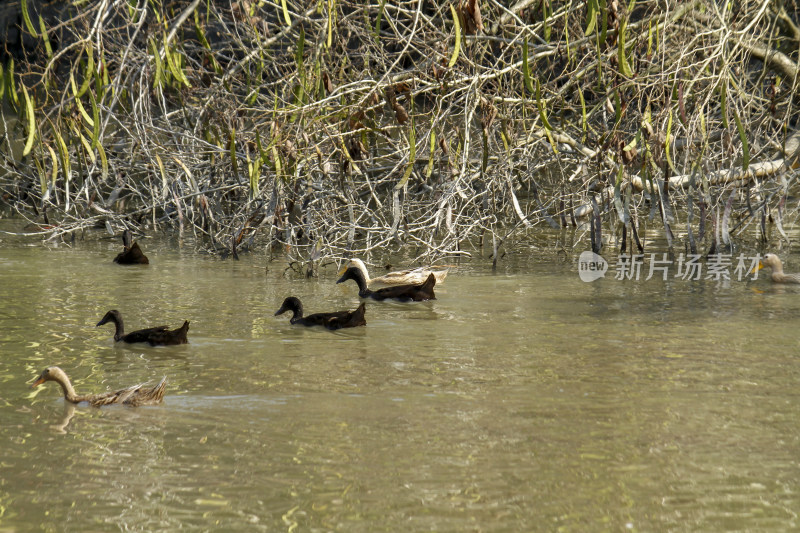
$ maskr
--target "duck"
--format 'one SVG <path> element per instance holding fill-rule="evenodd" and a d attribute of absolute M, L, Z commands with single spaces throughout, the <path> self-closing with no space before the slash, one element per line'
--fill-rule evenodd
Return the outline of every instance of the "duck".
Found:
<path fill-rule="evenodd" d="M 127 229 L 122 232 L 122 237 L 124 248 L 114 259 L 113 262 L 126 265 L 137 264 L 149 264 L 149 260 L 143 253 L 137 242 L 132 242 L 132 233 Z"/>
<path fill-rule="evenodd" d="M 758 265 L 755 270 L 757 271 L 765 267 L 769 267 L 771 270 L 771 278 L 773 282 L 780 283 L 800 284 L 800 274 L 788 274 L 783 272 L 783 266 L 781 260 L 776 254 L 768 253 L 760 260 Z"/>
<path fill-rule="evenodd" d="M 185 321 L 181 327 L 174 330 L 168 330 L 166 326 L 160 326 L 138 330 L 127 334 L 124 333 L 124 326 L 122 316 L 118 310 L 109 310 L 96 325 L 98 327 L 112 321 L 116 327 L 114 336 L 114 340 L 129 343 L 148 342 L 151 346 L 160 345 L 175 345 L 188 343 L 187 334 L 189 327 L 189 321 Z"/>
<path fill-rule="evenodd" d="M 55 381 L 61 386 L 66 400 L 74 404 L 85 402 L 92 406 L 97 407 L 113 404 L 121 404 L 130 406 L 153 405 L 161 403 L 165 392 L 166 376 L 156 385 L 151 388 L 143 388 L 148 383 L 142 383 L 118 390 L 95 394 L 77 395 L 66 373 L 59 366 L 52 366 L 45 369 L 30 387 L 34 388 L 47 381 Z"/>
<path fill-rule="evenodd" d="M 363 272 L 358 267 L 348 267 L 337 283 L 342 283 L 348 280 L 355 280 L 359 288 L 359 296 L 362 298 L 372 298 L 376 300 L 395 299 L 402 301 L 416 301 L 435 300 L 434 286 L 436 285 L 436 279 L 435 274 L 431 272 L 423 283 L 392 286 L 374 290 L 369 289 Z"/>
<path fill-rule="evenodd" d="M 376 287 L 385 286 L 406 285 L 411 284 L 415 285 L 424 283 L 432 272 L 436 278 L 436 283 L 439 284 L 443 283 L 450 269 L 443 268 L 434 270 L 430 267 L 420 267 L 416 268 L 390 272 L 382 276 L 375 278 L 371 278 L 363 261 L 357 258 L 353 258 L 349 262 L 345 268 L 356 267 L 361 271 L 365 279 L 368 286 Z"/>
<path fill-rule="evenodd" d="M 365 314 L 365 305 L 363 301 L 355 311 L 344 311 L 321 313 L 315 313 L 304 317 L 302 303 L 298 298 L 291 296 L 284 300 L 281 307 L 275 312 L 275 316 L 282 314 L 287 311 L 292 311 L 291 324 L 298 324 L 306 326 L 311 326 L 320 325 L 328 329 L 333 330 L 342 328 L 362 326 L 366 325 Z"/>

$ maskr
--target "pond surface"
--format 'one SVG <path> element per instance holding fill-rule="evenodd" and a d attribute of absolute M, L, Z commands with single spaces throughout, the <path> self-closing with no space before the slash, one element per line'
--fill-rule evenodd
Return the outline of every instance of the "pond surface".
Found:
<path fill-rule="evenodd" d="M 337 331 L 290 326 L 287 316 L 272 316 L 286 295 L 299 296 L 309 312 L 354 309 L 359 303 L 354 283 L 337 285 L 334 266 L 312 281 L 284 271 L 285 263 L 252 254 L 235 263 L 181 249 L 176 241 L 139 240 L 152 265 L 126 268 L 110 262 L 120 247 L 118 238 L 47 248 L 40 241 L 0 235 L 0 531 L 224 530 L 229 531 L 659 531 L 788 530 L 800 527 L 800 371 L 797 364 L 800 288 L 774 286 L 764 278 L 754 281 L 617 281 L 612 275 L 589 284 L 579 279 L 576 259 L 521 248 L 503 260 L 496 274 L 482 258 L 460 263 L 437 290 L 438 301 L 408 304 L 367 302 L 367 327 Z M 55 382 L 30 390 L 31 381 L 48 365 L 59 365 L 72 377 L 78 392 L 98 392 L 168 376 L 164 405 L 141 408 L 68 406 Z M 129 329 L 191 320 L 188 346 L 114 345 L 112 326 L 94 327 L 107 310 L 120 309 Z M 788 269 L 800 265 L 800 257 L 783 254 Z"/>

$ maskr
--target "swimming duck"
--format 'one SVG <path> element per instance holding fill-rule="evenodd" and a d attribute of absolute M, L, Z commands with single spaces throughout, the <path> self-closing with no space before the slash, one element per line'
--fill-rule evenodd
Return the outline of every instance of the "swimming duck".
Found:
<path fill-rule="evenodd" d="M 152 405 L 161 403 L 165 392 L 166 376 L 158 384 L 151 388 L 142 388 L 146 383 L 139 384 L 119 390 L 96 394 L 77 395 L 66 373 L 56 365 L 45 369 L 30 387 L 34 388 L 47 381 L 55 381 L 61 386 L 66 400 L 72 403 L 88 402 L 91 406 L 98 407 L 113 404 L 122 404 L 131 406 Z"/>
<path fill-rule="evenodd" d="M 287 297 L 278 311 L 275 312 L 275 316 L 279 315 L 287 311 L 292 311 L 291 324 L 300 324 L 306 326 L 320 325 L 332 330 L 349 327 L 354 327 L 366 325 L 365 316 L 365 305 L 363 301 L 355 311 L 343 311 L 323 313 L 316 313 L 304 317 L 302 304 L 298 298 L 294 297 Z"/>
<path fill-rule="evenodd" d="M 762 268 L 768 267 L 772 270 L 771 277 L 772 281 L 778 283 L 783 283 L 800 284 L 800 274 L 787 274 L 783 272 L 783 266 L 779 257 L 774 254 L 770 253 L 765 255 L 756 268 L 756 272 Z"/>
<path fill-rule="evenodd" d="M 124 324 L 120 313 L 116 310 L 109 310 L 97 324 L 98 327 L 105 324 L 110 321 L 114 323 L 116 327 L 114 337 L 114 341 L 122 341 L 127 343 L 148 342 L 151 346 L 160 345 L 175 345 L 188 343 L 187 334 L 189 327 L 189 322 L 185 321 L 181 327 L 174 330 L 168 330 L 166 326 L 161 326 L 139 330 L 126 334 L 124 332 Z"/>
<path fill-rule="evenodd" d="M 365 265 L 361 259 L 351 259 L 346 268 L 354 267 L 358 268 L 362 273 L 368 286 L 391 286 L 413 284 L 411 285 L 421 284 L 425 282 L 431 273 L 435 274 L 437 284 L 443 283 L 449 271 L 448 269 L 441 269 L 433 270 L 429 267 L 421 267 L 391 272 L 376 278 L 370 278 L 369 274 Z"/>
<path fill-rule="evenodd" d="M 132 242 L 132 235 L 130 231 L 126 229 L 123 232 L 122 236 L 124 248 L 114 259 L 113 262 L 120 264 L 149 264 L 148 258 L 144 255 L 137 242 Z"/>
<path fill-rule="evenodd" d="M 430 273 L 424 283 L 416 285 L 402 285 L 387 287 L 375 290 L 368 289 L 366 280 L 362 271 L 356 267 L 348 267 L 337 283 L 341 283 L 350 279 L 355 280 L 359 288 L 359 296 L 362 298 L 372 298 L 377 300 L 392 299 L 397 299 L 401 301 L 416 301 L 435 300 L 434 288 L 436 281 L 435 273 Z"/>

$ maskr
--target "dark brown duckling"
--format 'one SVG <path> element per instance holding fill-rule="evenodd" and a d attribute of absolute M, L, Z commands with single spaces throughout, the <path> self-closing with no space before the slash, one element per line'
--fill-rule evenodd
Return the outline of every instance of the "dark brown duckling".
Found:
<path fill-rule="evenodd" d="M 144 388 L 145 383 L 135 385 L 115 391 L 93 394 L 77 395 L 66 373 L 60 367 L 54 366 L 45 369 L 30 387 L 34 388 L 47 381 L 55 381 L 61 386 L 66 400 L 75 404 L 86 402 L 95 407 L 113 404 L 122 404 L 131 406 L 148 405 L 155 405 L 161 403 L 164 395 L 166 382 L 166 376 L 156 385 L 150 388 Z"/>
<path fill-rule="evenodd" d="M 337 282 L 338 284 L 351 279 L 355 280 L 359 288 L 359 296 L 362 298 L 372 298 L 376 300 L 395 299 L 402 301 L 419 301 L 432 300 L 436 299 L 434 291 L 434 287 L 436 283 L 436 277 L 432 272 L 423 283 L 418 285 L 400 285 L 382 288 L 374 291 L 368 289 L 366 280 L 362 271 L 355 267 L 349 267 Z"/>
<path fill-rule="evenodd" d="M 355 311 L 343 311 L 323 313 L 315 313 L 304 317 L 302 304 L 298 298 L 294 297 L 287 297 L 278 311 L 275 312 L 275 316 L 279 315 L 287 311 L 292 311 L 291 324 L 298 324 L 306 326 L 311 326 L 320 325 L 328 329 L 334 330 L 342 328 L 362 326 L 366 325 L 365 314 L 365 305 L 363 301 Z"/>
<path fill-rule="evenodd" d="M 124 230 L 122 235 L 124 250 L 114 258 L 113 262 L 120 264 L 124 264 L 128 265 L 133 264 L 149 264 L 148 258 L 144 255 L 137 242 L 132 242 L 132 234 L 128 229 Z"/>
<path fill-rule="evenodd" d="M 187 334 L 189 327 L 189 322 L 185 321 L 181 327 L 174 330 L 168 330 L 166 326 L 161 326 L 139 330 L 126 334 L 124 332 L 124 327 L 121 315 L 118 310 L 110 310 L 97 324 L 98 327 L 105 324 L 110 321 L 114 323 L 116 328 L 114 336 L 114 341 L 122 341 L 128 343 L 146 342 L 153 346 L 158 345 L 175 345 L 188 343 Z"/>

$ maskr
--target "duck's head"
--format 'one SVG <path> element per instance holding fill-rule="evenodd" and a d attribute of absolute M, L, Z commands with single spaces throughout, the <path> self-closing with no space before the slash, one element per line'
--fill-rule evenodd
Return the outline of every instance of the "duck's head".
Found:
<path fill-rule="evenodd" d="M 774 271 L 782 271 L 782 264 L 779 257 L 776 254 L 768 253 L 760 260 L 756 270 L 757 271 L 765 267 L 769 267 Z"/>
<path fill-rule="evenodd" d="M 286 298 L 283 302 L 281 307 L 275 312 L 275 316 L 279 315 L 287 311 L 291 311 L 296 314 L 298 311 L 302 311 L 302 305 L 299 299 L 295 297 L 291 296 Z"/>
<path fill-rule="evenodd" d="M 57 366 L 45 368 L 31 386 L 32 389 L 42 384 L 47 381 L 59 381 L 59 379 L 63 380 L 66 376 L 64 372 Z"/>
<path fill-rule="evenodd" d="M 359 268 L 355 267 L 348 267 L 343 274 L 336 283 L 342 283 L 348 280 L 354 280 L 360 285 L 366 285 L 366 280 L 364 275 Z"/>
<path fill-rule="evenodd" d="M 118 310 L 109 310 L 103 317 L 96 325 L 98 327 L 105 324 L 110 321 L 114 322 L 115 324 L 121 322 L 121 316 Z"/>

